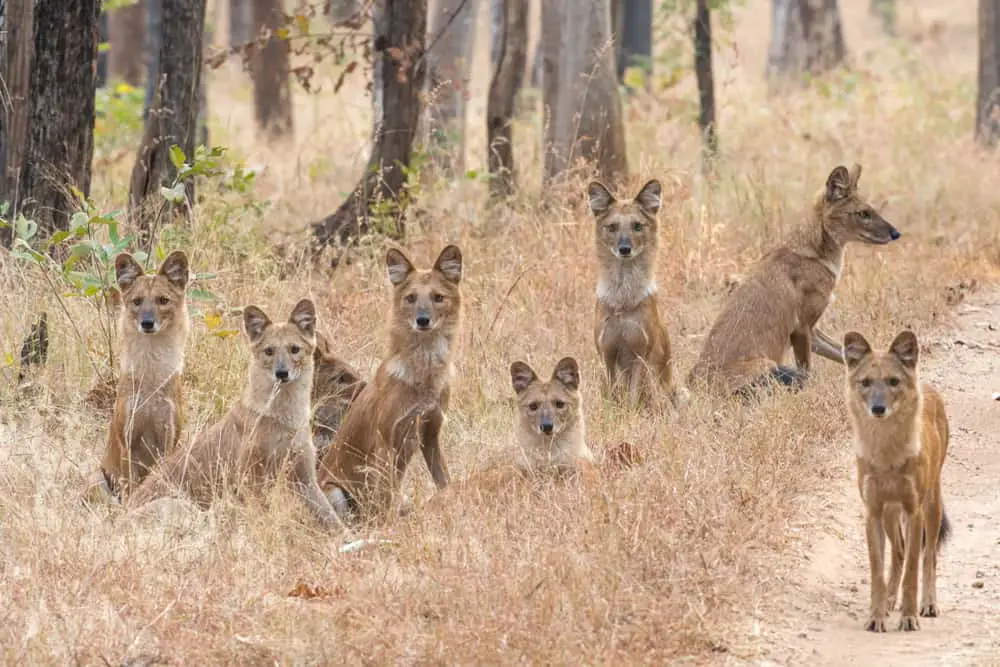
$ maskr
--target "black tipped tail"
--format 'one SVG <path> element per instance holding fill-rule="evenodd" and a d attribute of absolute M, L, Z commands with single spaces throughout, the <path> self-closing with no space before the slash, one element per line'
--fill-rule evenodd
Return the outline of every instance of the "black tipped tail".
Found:
<path fill-rule="evenodd" d="M 952 533 L 951 525 L 947 515 L 943 507 L 942 508 L 942 512 L 937 545 L 937 550 L 939 551 L 944 543 L 949 540 Z M 922 547 L 926 547 L 926 528 L 923 532 Z"/>

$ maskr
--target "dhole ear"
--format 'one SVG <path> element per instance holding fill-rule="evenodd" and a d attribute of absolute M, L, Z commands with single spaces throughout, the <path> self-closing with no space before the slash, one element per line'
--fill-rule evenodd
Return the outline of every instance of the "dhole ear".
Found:
<path fill-rule="evenodd" d="M 580 379 L 578 363 L 573 357 L 565 357 L 558 362 L 553 372 L 552 379 L 556 380 L 571 390 L 578 390 L 580 383 Z"/>
<path fill-rule="evenodd" d="M 851 193 L 851 177 L 846 167 L 839 165 L 830 174 L 826 183 L 825 197 L 828 202 L 836 202 L 844 199 Z"/>
<path fill-rule="evenodd" d="M 449 281 L 456 284 L 460 282 L 462 275 L 463 262 L 461 252 L 457 245 L 447 245 L 441 252 L 434 266 L 434 270 L 440 273 Z"/>
<path fill-rule="evenodd" d="M 852 189 L 856 191 L 862 170 L 862 166 L 858 163 L 854 163 L 850 171 L 850 184 Z"/>
<path fill-rule="evenodd" d="M 129 253 L 121 253 L 115 257 L 115 264 L 116 278 L 119 286 L 123 291 L 129 289 L 134 283 L 138 277 L 144 274 L 143 269 Z"/>
<path fill-rule="evenodd" d="M 511 364 L 510 370 L 512 385 L 516 394 L 520 394 L 528 388 L 537 378 L 535 372 L 525 363 L 521 361 L 517 361 Z"/>
<path fill-rule="evenodd" d="M 184 251 L 177 250 L 169 254 L 164 261 L 159 271 L 159 274 L 165 276 L 170 283 L 181 289 L 186 287 L 189 277 L 188 259 Z"/>
<path fill-rule="evenodd" d="M 598 216 L 606 212 L 616 200 L 608 189 L 601 183 L 597 181 L 593 181 L 589 185 L 587 190 L 589 207 L 593 215 Z"/>
<path fill-rule="evenodd" d="M 244 326 L 245 331 L 251 343 L 253 343 L 260 339 L 266 329 L 271 323 L 267 315 L 258 307 L 251 305 L 244 308 L 243 314 Z"/>
<path fill-rule="evenodd" d="M 394 248 L 387 250 L 386 258 L 386 262 L 389 280 L 392 285 L 396 286 L 403 283 L 414 269 L 413 265 L 401 251 Z"/>
<path fill-rule="evenodd" d="M 916 336 L 913 331 L 906 330 L 897 335 L 890 346 L 889 351 L 892 354 L 906 367 L 912 369 L 916 368 L 919 356 L 919 346 Z"/>
<path fill-rule="evenodd" d="M 652 179 L 646 183 L 635 198 L 635 202 L 645 211 L 653 215 L 657 214 L 661 206 L 662 194 L 662 190 L 661 185 L 658 180 Z"/>
<path fill-rule="evenodd" d="M 315 337 L 316 314 L 314 304 L 310 299 L 306 298 L 299 301 L 293 309 L 289 319 L 289 322 L 294 324 L 304 334 L 309 337 Z"/>
<path fill-rule="evenodd" d="M 864 336 L 859 333 L 851 331 L 845 334 L 843 345 L 843 358 L 848 368 L 854 368 L 872 352 L 872 348 Z"/>

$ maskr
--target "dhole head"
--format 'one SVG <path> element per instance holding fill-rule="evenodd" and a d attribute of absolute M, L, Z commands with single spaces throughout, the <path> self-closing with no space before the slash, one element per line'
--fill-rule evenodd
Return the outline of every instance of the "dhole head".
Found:
<path fill-rule="evenodd" d="M 636 258 L 649 249 L 655 249 L 657 245 L 657 223 L 656 216 L 661 204 L 661 186 L 657 180 L 650 180 L 643 187 L 635 198 L 630 201 L 618 202 L 604 185 L 595 181 L 588 186 L 589 207 L 595 217 L 597 246 L 599 252 L 609 253 L 620 260 L 627 261 Z"/>
<path fill-rule="evenodd" d="M 831 237 L 842 245 L 854 241 L 868 244 L 883 245 L 900 238 L 900 232 L 877 212 L 858 192 L 858 183 L 861 173 L 861 164 L 855 164 L 849 172 L 845 166 L 837 166 L 829 175 L 822 197 L 822 221 L 824 229 Z"/>
<path fill-rule="evenodd" d="M 251 305 L 244 308 L 244 327 L 253 355 L 253 373 L 267 374 L 270 382 L 291 383 L 306 374 L 311 378 L 314 363 L 313 354 L 316 343 L 315 332 L 316 317 L 313 301 L 303 298 L 296 305 L 286 323 L 273 324 L 260 308 Z"/>
<path fill-rule="evenodd" d="M 456 245 L 449 245 L 443 249 L 431 270 L 417 270 L 404 254 L 395 248 L 387 252 L 386 261 L 389 279 L 393 287 L 394 300 L 392 314 L 394 326 L 421 332 L 429 332 L 452 325 L 456 322 L 460 306 L 460 292 L 459 285 L 462 275 L 462 253 Z"/>
<path fill-rule="evenodd" d="M 123 307 L 123 321 L 133 323 L 139 333 L 156 334 L 170 328 L 176 320 L 187 317 L 185 297 L 186 286 L 189 278 L 188 260 L 184 251 L 173 251 L 165 260 L 155 276 L 149 276 L 129 253 L 121 253 L 115 259 L 116 276 Z"/>
<path fill-rule="evenodd" d="M 874 351 L 867 341 L 860 333 L 850 332 L 845 335 L 843 347 L 844 358 L 847 369 L 847 396 L 848 404 L 854 414 L 879 419 L 889 418 L 895 413 L 903 413 L 911 417 L 919 399 L 919 380 L 917 371 L 918 353 L 918 342 L 914 332 L 906 330 L 898 334 L 886 352 Z"/>
<path fill-rule="evenodd" d="M 531 367 L 523 361 L 515 361 L 510 368 L 512 384 L 517 396 L 520 422 L 530 430 L 546 436 L 556 436 L 578 421 L 581 409 L 580 382 L 579 368 L 576 360 L 570 357 L 565 357 L 558 362 L 549 381 L 541 381 Z"/>

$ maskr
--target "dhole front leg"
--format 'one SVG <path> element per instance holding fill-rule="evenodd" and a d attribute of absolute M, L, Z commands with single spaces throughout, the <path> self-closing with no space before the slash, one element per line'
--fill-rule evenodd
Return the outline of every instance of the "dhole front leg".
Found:
<path fill-rule="evenodd" d="M 899 630 L 906 631 L 914 631 L 919 629 L 919 623 L 917 612 L 918 577 L 923 538 L 924 523 L 923 508 L 918 504 L 907 516 L 906 560 L 902 586 L 902 592 L 901 615 L 899 625 Z"/>
<path fill-rule="evenodd" d="M 812 330 L 806 327 L 792 333 L 790 340 L 793 351 L 796 364 L 799 369 L 808 373 L 810 369 L 810 360 L 812 341 Z"/>
<path fill-rule="evenodd" d="M 866 518 L 866 541 L 868 549 L 871 581 L 871 601 L 869 619 L 866 624 L 866 630 L 873 632 L 886 632 L 885 620 L 887 615 L 886 600 L 886 590 L 884 566 L 884 554 L 885 534 L 881 511 L 876 512 L 869 507 Z"/>
<path fill-rule="evenodd" d="M 449 477 L 440 448 L 439 436 L 444 420 L 444 414 L 439 409 L 425 415 L 420 421 L 420 447 L 428 469 L 437 488 L 442 489 L 448 485 Z"/>
<path fill-rule="evenodd" d="M 296 490 L 305 501 L 311 510 L 325 527 L 338 527 L 343 528 L 343 524 L 328 499 L 319 486 L 316 471 L 315 457 L 308 455 L 299 456 L 296 462 L 294 470 L 296 486 Z"/>
<path fill-rule="evenodd" d="M 887 602 L 887 613 L 895 609 L 903 568 L 905 556 L 905 543 L 902 522 L 902 507 L 895 505 L 884 513 L 883 522 L 883 527 L 889 539 L 891 560 Z"/>

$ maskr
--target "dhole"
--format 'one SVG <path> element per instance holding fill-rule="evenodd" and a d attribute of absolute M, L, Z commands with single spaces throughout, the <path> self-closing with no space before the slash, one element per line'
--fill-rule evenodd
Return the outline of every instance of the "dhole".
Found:
<path fill-rule="evenodd" d="M 133 496 L 133 504 L 139 505 L 180 487 L 200 504 L 206 507 L 221 490 L 233 489 L 239 492 L 257 492 L 276 479 L 286 462 L 291 465 L 291 474 L 296 490 L 325 525 L 341 525 L 338 517 L 318 486 L 316 472 L 316 456 L 310 430 L 310 398 L 314 367 L 315 311 L 312 301 L 303 298 L 294 308 L 287 323 L 274 324 L 256 305 L 244 308 L 244 329 L 252 354 L 246 389 L 242 397 L 222 419 L 201 433 L 188 448 L 178 447 L 144 483 Z"/>
<path fill-rule="evenodd" d="M 313 414 L 313 439 L 319 461 L 334 440 L 340 425 L 350 405 L 367 384 L 353 367 L 334 353 L 328 339 L 318 330 L 315 335 L 317 343 L 314 352 L 314 370 L 312 392 Z"/>
<path fill-rule="evenodd" d="M 588 186 L 589 207 L 595 218 L 598 267 L 597 301 L 595 317 L 595 343 L 606 369 L 607 387 L 612 395 L 620 396 L 623 388 L 633 404 L 648 399 L 654 387 L 660 386 L 675 403 L 678 398 L 673 385 L 670 340 L 657 310 L 655 271 L 658 246 L 657 214 L 661 203 L 661 186 L 657 180 L 649 180 L 632 201 L 617 201 L 606 187 L 597 181 Z"/>
<path fill-rule="evenodd" d="M 747 393 L 754 387 L 772 380 L 794 387 L 801 387 L 810 372 L 810 351 L 843 363 L 839 346 L 814 328 L 827 306 L 842 271 L 845 245 L 851 242 L 882 245 L 899 238 L 900 233 L 860 196 L 857 186 L 862 167 L 856 164 L 850 172 L 840 165 L 830 173 L 824 190 L 816 196 L 811 218 L 794 239 L 764 256 L 744 281 L 730 294 L 708 335 L 699 358 L 688 376 L 688 384 L 703 383 L 733 392 Z M 793 350 L 797 368 L 781 366 L 789 345 Z"/>
<path fill-rule="evenodd" d="M 871 574 L 871 608 L 866 630 L 884 633 L 889 611 L 893 609 L 902 576 L 902 597 L 899 630 L 919 630 L 917 601 L 919 560 L 923 554 L 923 591 L 918 615 L 934 618 L 939 614 L 936 597 L 937 549 L 950 532 L 943 506 L 941 488 L 941 470 L 948 446 L 949 430 L 944 404 L 939 394 L 918 379 L 918 340 L 912 331 L 904 331 L 897 336 L 886 352 L 875 352 L 859 332 L 846 333 L 843 346 L 846 365 L 846 401 L 855 436 L 859 492 L 866 509 L 866 536 Z M 887 588 L 885 579 L 884 548 L 887 533 L 891 547 L 892 564 Z M 904 536 L 901 515 L 906 517 Z"/>
<path fill-rule="evenodd" d="M 101 467 L 102 478 L 87 491 L 86 498 L 93 500 L 122 499 L 139 484 L 159 459 L 175 446 L 182 428 L 183 410 L 181 377 L 189 323 L 185 295 L 189 274 L 187 257 L 183 251 L 174 251 L 165 260 L 156 276 L 148 276 L 131 255 L 122 252 L 115 259 L 116 276 L 122 302 L 118 325 L 122 349 L 119 375 L 106 452 Z"/>
<path fill-rule="evenodd" d="M 321 463 L 320 481 L 342 517 L 359 510 L 380 512 L 389 508 L 412 456 L 419 448 L 437 488 L 444 488 L 450 480 L 440 449 L 439 436 L 448 406 L 453 344 L 460 324 L 462 256 L 458 247 L 450 245 L 443 249 L 431 270 L 417 270 L 402 252 L 391 248 L 386 255 L 388 275 L 392 288 L 389 349 L 374 378 L 362 391 L 348 410 L 333 446 L 328 450 Z"/>

